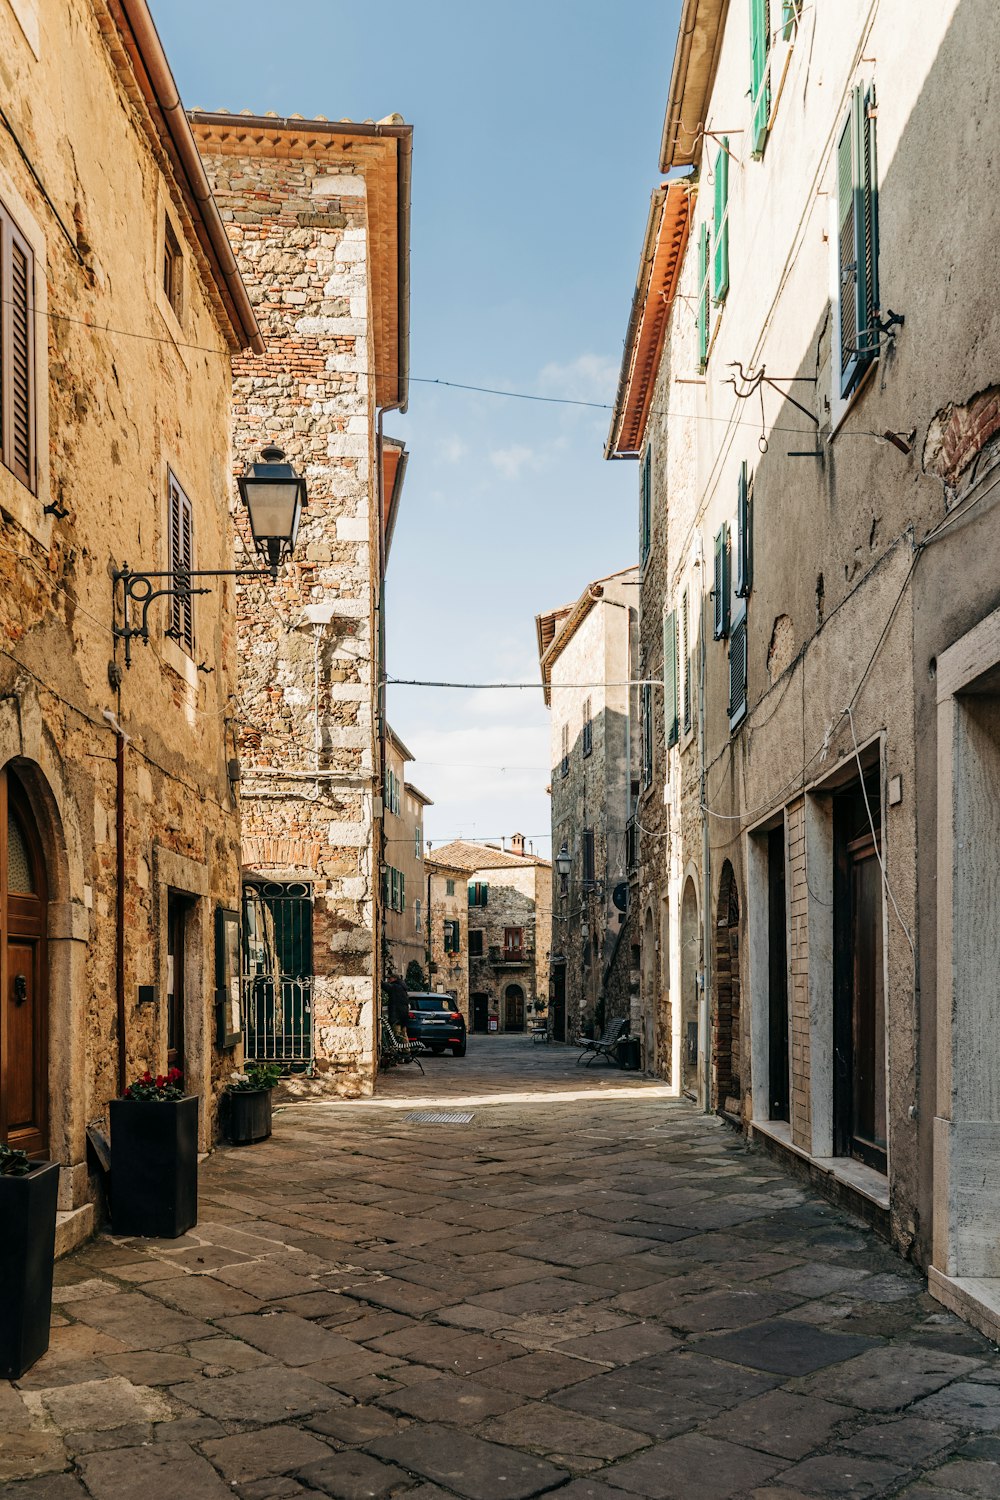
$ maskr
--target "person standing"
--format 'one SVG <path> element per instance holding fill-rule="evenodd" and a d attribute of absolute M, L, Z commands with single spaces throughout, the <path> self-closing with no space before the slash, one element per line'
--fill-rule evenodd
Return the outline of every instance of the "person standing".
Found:
<path fill-rule="evenodd" d="M 387 1006 L 389 1023 L 396 1036 L 403 1041 L 407 1041 L 407 1024 L 409 1016 L 409 992 L 403 980 L 396 972 L 390 976 L 387 988 Z"/>

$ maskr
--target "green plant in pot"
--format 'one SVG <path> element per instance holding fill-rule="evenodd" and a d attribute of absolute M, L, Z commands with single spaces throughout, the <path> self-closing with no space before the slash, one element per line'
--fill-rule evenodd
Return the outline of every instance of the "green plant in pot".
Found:
<path fill-rule="evenodd" d="M 57 1162 L 31 1161 L 23 1151 L 0 1142 L 0 1379 L 18 1379 L 47 1351 L 49 1343 L 59 1169 Z"/>
<path fill-rule="evenodd" d="M 223 1119 L 226 1136 L 230 1143 L 236 1145 L 252 1144 L 268 1138 L 272 1130 L 272 1092 L 281 1077 L 281 1069 L 274 1063 L 252 1062 L 240 1073 L 233 1074 L 225 1089 Z"/>
<path fill-rule="evenodd" d="M 111 1214 L 114 1233 L 176 1239 L 197 1223 L 198 1097 L 185 1094 L 183 1074 L 174 1067 L 164 1075 L 153 1076 L 149 1069 L 131 1083 L 121 1099 L 110 1101 L 111 1143 Z"/>

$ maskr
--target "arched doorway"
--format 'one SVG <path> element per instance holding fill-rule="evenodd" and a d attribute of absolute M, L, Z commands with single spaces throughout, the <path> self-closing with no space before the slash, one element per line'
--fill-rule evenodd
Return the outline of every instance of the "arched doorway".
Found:
<path fill-rule="evenodd" d="M 505 993 L 504 1014 L 504 1029 L 508 1032 L 523 1032 L 525 1023 L 525 1001 L 524 992 L 520 985 L 512 984 L 507 986 Z"/>
<path fill-rule="evenodd" d="M 681 1087 L 685 1092 L 696 1095 L 698 1091 L 698 1019 L 699 1009 L 700 929 L 697 894 L 694 878 L 689 875 L 684 886 L 681 911 Z"/>
<path fill-rule="evenodd" d="M 40 834 L 26 794 L 14 770 L 0 771 L 0 948 L 4 971 L 0 991 L 0 1139 L 35 1156 L 44 1155 L 48 1149 L 48 1010 L 47 931 L 48 883 Z"/>
<path fill-rule="evenodd" d="M 735 874 L 730 861 L 723 864 L 715 930 L 715 994 L 714 1067 L 716 1087 L 716 1108 L 739 1113 L 741 1102 L 741 1062 L 739 935 L 739 900 Z"/>

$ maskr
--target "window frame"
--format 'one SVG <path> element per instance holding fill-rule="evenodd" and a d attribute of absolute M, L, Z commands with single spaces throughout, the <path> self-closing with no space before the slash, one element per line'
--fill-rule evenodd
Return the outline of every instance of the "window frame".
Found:
<path fill-rule="evenodd" d="M 586 827 L 582 830 L 581 851 L 581 861 L 582 879 L 584 887 L 593 886 L 596 882 L 595 833 L 593 827 Z"/>
<path fill-rule="evenodd" d="M 563 723 L 561 731 L 561 745 L 562 751 L 560 767 L 560 774 L 561 778 L 565 778 L 569 776 L 570 758 L 569 735 L 570 734 L 568 721 Z"/>
<path fill-rule="evenodd" d="M 468 953 L 470 958 L 479 957 L 483 957 L 485 953 L 485 930 L 480 928 L 475 930 L 470 928 L 468 932 Z M 472 946 L 474 938 L 476 941 L 476 947 Z"/>
<path fill-rule="evenodd" d="M 704 220 L 700 226 L 697 250 L 697 264 L 698 284 L 696 301 L 697 305 L 698 368 L 700 373 L 705 373 L 709 358 L 711 339 L 711 305 L 710 282 L 711 259 L 710 234 L 708 225 Z"/>
<path fill-rule="evenodd" d="M 171 584 L 176 590 L 177 574 L 190 573 L 196 568 L 193 505 L 172 469 L 168 469 L 167 558 Z M 196 642 L 194 596 L 190 589 L 186 595 L 173 593 L 169 603 L 169 625 L 167 634 L 184 656 L 194 660 Z"/>
<path fill-rule="evenodd" d="M 724 522 L 715 536 L 713 548 L 713 639 L 717 641 L 727 639 L 730 633 L 731 617 L 731 541 L 729 524 Z"/>
<path fill-rule="evenodd" d="M 34 248 L 5 204 L 0 202 L 0 373 L 0 460 L 13 477 L 34 495 L 38 494 L 37 433 L 38 409 L 36 367 L 36 256 Z M 19 463 L 15 447 L 14 405 L 16 386 L 14 379 L 15 340 L 15 321 L 22 305 L 14 300 L 13 289 L 15 252 L 24 260 L 23 343 L 26 464 Z"/>
<path fill-rule="evenodd" d="M 833 153 L 834 188 L 831 197 L 833 228 L 831 239 L 832 298 L 834 317 L 832 372 L 833 421 L 834 431 L 880 356 L 878 334 L 871 343 L 871 331 L 879 303 L 879 277 L 878 186 L 875 84 L 856 83 L 835 137 Z M 845 289 L 848 271 L 853 271 L 852 315 L 856 328 L 852 353 L 845 363 Z M 850 236 L 852 261 L 845 261 L 845 233 L 847 224 L 842 159 L 846 141 L 850 164 Z M 867 324 L 868 346 L 862 347 L 866 330 L 860 326 L 863 313 Z M 863 264 L 865 269 L 863 283 L 858 274 Z"/>
<path fill-rule="evenodd" d="M 169 212 L 165 211 L 162 218 L 163 229 L 161 239 L 161 272 L 160 285 L 167 303 L 178 323 L 182 324 L 185 299 L 185 269 L 183 249 Z"/>
<path fill-rule="evenodd" d="M 770 17 L 770 0 L 750 0 L 750 51 L 751 57 L 750 122 L 749 136 L 751 159 L 759 161 L 763 157 L 769 133 L 771 98 L 770 56 L 771 52 Z"/>
<path fill-rule="evenodd" d="M 652 718 L 652 690 L 649 682 L 644 682 L 640 688 L 641 718 L 641 770 L 642 786 L 644 790 L 651 786 L 653 778 L 653 741 Z"/>
<path fill-rule="evenodd" d="M 589 696 L 584 700 L 582 714 L 582 753 L 584 757 L 588 757 L 592 754 L 593 743 L 592 700 Z"/>
<path fill-rule="evenodd" d="M 648 561 L 651 551 L 652 495 L 652 474 L 651 470 L 652 454 L 652 445 L 648 441 L 642 461 L 640 488 L 640 563 L 644 566 Z"/>
<path fill-rule="evenodd" d="M 723 136 L 715 160 L 713 235 L 714 249 L 712 253 L 712 301 L 717 308 L 724 303 L 730 286 L 729 244 L 729 136 Z"/>
<path fill-rule="evenodd" d="M 677 619 L 676 611 L 672 610 L 663 616 L 664 652 L 664 704 L 665 742 L 668 750 L 678 743 L 680 732 L 679 713 Z"/>

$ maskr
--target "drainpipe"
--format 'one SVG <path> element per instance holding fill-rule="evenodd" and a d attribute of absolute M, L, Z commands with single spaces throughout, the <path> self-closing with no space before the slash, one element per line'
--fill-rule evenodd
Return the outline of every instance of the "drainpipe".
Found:
<path fill-rule="evenodd" d="M 706 592 L 702 586 L 702 607 L 699 612 L 699 677 L 698 692 L 699 714 L 699 806 L 702 840 L 702 896 L 703 936 L 702 991 L 699 1007 L 699 1028 L 703 1043 L 702 1074 L 702 1108 L 704 1113 L 711 1113 L 711 1041 L 710 1030 L 712 979 L 712 884 L 709 828 L 707 812 L 706 725 L 706 678 L 707 650 L 704 601 Z M 699 549 L 698 564 L 703 584 L 705 563 L 702 540 L 699 534 Z"/>
<path fill-rule="evenodd" d="M 114 714 L 106 709 L 103 715 L 116 734 L 116 801 L 115 805 L 116 825 L 116 952 L 115 975 L 117 1071 L 118 1094 L 123 1096 L 126 1086 L 126 1003 L 125 980 L 125 900 L 126 878 L 125 839 L 125 798 L 124 787 L 125 745 L 128 738 Z"/>

